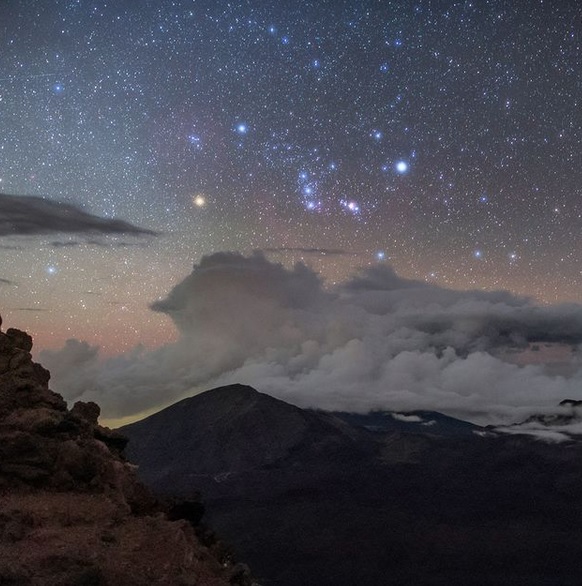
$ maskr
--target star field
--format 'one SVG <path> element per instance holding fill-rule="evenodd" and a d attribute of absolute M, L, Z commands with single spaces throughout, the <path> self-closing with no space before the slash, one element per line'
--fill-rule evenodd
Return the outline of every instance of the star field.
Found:
<path fill-rule="evenodd" d="M 287 263 L 303 259 L 334 283 L 360 266 L 389 261 L 401 275 L 456 288 L 507 289 L 546 302 L 581 301 L 582 157 L 582 7 L 574 0 L 373 1 L 232 2 L 191 0 L 164 2 L 56 0 L 50 4 L 8 0 L 0 5 L 0 192 L 70 202 L 100 216 L 124 220 L 163 234 L 156 238 L 13 237 L 0 239 L 0 290 L 3 315 L 35 332 L 42 345 L 55 345 L 73 334 L 99 342 L 112 352 L 136 343 L 157 344 L 173 337 L 170 324 L 147 307 L 183 277 L 201 256 L 219 250 L 269 249 L 274 259 Z"/>

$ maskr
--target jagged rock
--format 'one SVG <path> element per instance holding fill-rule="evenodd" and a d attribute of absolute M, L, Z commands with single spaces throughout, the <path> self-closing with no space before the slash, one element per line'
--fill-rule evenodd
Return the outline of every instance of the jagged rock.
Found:
<path fill-rule="evenodd" d="M 96 426 L 94 432 L 95 438 L 103 442 L 110 450 L 117 453 L 121 453 L 128 444 L 128 438 L 119 432 L 111 429 L 99 426 Z"/>
<path fill-rule="evenodd" d="M 9 328 L 6 332 L 6 336 L 10 337 L 14 347 L 15 347 L 25 351 L 26 352 L 31 352 L 33 345 L 32 337 L 27 333 L 17 329 L 13 328 Z"/>
<path fill-rule="evenodd" d="M 136 467 L 127 462 L 122 452 L 128 439 L 120 433 L 98 425 L 99 406 L 94 403 L 77 402 L 70 411 L 62 397 L 48 389 L 50 374 L 31 358 L 32 339 L 24 332 L 12 328 L 0 334 L 0 501 L 0 584 L 37 585 L 65 585 L 78 584 L 143 586 L 151 584 L 224 586 L 228 584 L 251 584 L 247 568 L 223 560 L 196 538 L 192 526 L 183 520 L 170 521 L 160 504 L 136 478 Z"/>
<path fill-rule="evenodd" d="M 96 403 L 92 402 L 86 402 L 78 401 L 72 406 L 71 413 L 87 421 L 92 424 L 97 425 L 100 412 L 100 407 Z"/>
<path fill-rule="evenodd" d="M 66 411 L 66 404 L 61 396 L 51 391 L 48 387 L 50 373 L 40 365 L 33 362 L 29 351 L 18 346 L 24 338 L 18 334 L 10 336 L 0 332 L 0 420 L 8 414 L 19 408 L 27 409 L 41 407 L 45 407 L 61 411 Z M 7 331 L 19 331 L 11 329 Z M 27 335 L 20 331 L 20 334 Z"/>

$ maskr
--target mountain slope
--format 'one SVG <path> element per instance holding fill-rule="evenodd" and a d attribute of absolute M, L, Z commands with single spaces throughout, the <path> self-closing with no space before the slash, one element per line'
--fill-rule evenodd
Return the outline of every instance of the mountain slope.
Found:
<path fill-rule="evenodd" d="M 462 436 L 484 431 L 480 426 L 433 411 L 424 411 L 419 410 L 407 412 L 372 411 L 366 414 L 343 412 L 333 412 L 333 415 L 356 427 L 362 427 L 371 431 L 380 432 L 395 432 L 429 434 L 441 436 Z"/>
<path fill-rule="evenodd" d="M 122 432 L 132 438 L 127 450 L 130 458 L 140 463 L 140 474 L 143 480 L 160 492 L 190 492 L 193 484 L 201 489 L 223 483 L 226 478 L 244 475 L 248 476 L 251 472 L 273 468 L 289 459 L 307 465 L 313 459 L 318 462 L 321 455 L 326 454 L 330 463 L 339 457 L 350 459 L 371 449 L 372 443 L 365 432 L 354 429 L 341 420 L 328 414 L 306 411 L 242 385 L 232 385 L 211 390 L 179 402 L 141 421 L 121 428 Z"/>
<path fill-rule="evenodd" d="M 283 586 L 376 586 L 380 584 L 447 585 L 460 582 L 476 585 L 582 584 L 582 571 L 578 563 L 582 550 L 582 450 L 579 445 L 557 446 L 518 436 L 473 433 L 474 426 L 443 416 L 440 436 L 421 424 L 436 418 L 438 414 L 404 414 L 404 422 L 384 413 L 368 417 L 303 410 L 236 384 L 187 399 L 122 431 L 130 437 L 129 452 L 140 467 L 139 474 L 159 492 L 184 496 L 202 491 L 209 521 L 251 565 L 262 583 Z M 409 427 L 391 429 L 392 421 Z"/>

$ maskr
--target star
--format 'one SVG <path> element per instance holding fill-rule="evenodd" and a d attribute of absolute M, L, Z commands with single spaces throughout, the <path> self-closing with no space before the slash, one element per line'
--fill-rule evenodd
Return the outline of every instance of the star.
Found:
<path fill-rule="evenodd" d="M 340 205 L 348 212 L 352 214 L 356 215 L 360 213 L 360 207 L 357 202 L 356 202 L 352 200 L 340 200 Z"/>
<path fill-rule="evenodd" d="M 404 174 L 408 172 L 409 168 L 409 164 L 405 161 L 404 160 L 400 160 L 396 162 L 395 167 L 396 171 L 400 174 Z"/>
<path fill-rule="evenodd" d="M 206 206 L 206 198 L 201 194 L 197 194 L 192 197 L 192 201 L 195 206 L 199 208 L 202 208 Z"/>

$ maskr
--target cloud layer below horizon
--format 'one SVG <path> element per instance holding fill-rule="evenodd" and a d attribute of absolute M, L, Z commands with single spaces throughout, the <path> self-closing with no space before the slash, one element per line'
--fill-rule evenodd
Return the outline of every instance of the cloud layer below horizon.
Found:
<path fill-rule="evenodd" d="M 152 309 L 170 316 L 180 333 L 179 341 L 150 351 L 137 347 L 130 353 L 102 360 L 97 347 L 72 338 L 61 350 L 41 352 L 40 361 L 52 372 L 52 387 L 68 400 L 98 401 L 106 418 L 129 416 L 169 404 L 179 399 L 219 385 L 240 382 L 299 406 L 363 412 L 373 409 L 400 411 L 425 409 L 441 411 L 480 423 L 506 424 L 523 419 L 533 412 L 551 412 L 563 398 L 582 399 L 582 365 L 576 348 L 582 341 L 582 305 L 540 306 L 506 292 L 455 291 L 399 277 L 388 265 L 375 265 L 335 289 L 328 290 L 314 271 L 300 263 L 289 269 L 268 260 L 261 252 L 245 257 L 240 254 L 224 252 L 204 257 L 188 276 L 171 290 L 167 297 L 153 304 Z M 542 364 L 516 365 L 505 358 L 533 344 L 565 344 L 572 348 L 561 375 L 553 374 Z"/>

